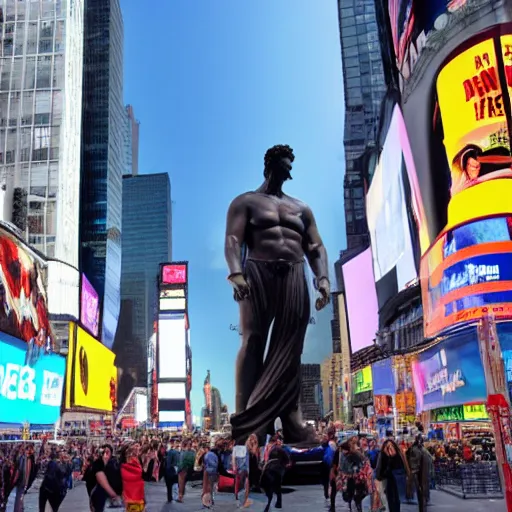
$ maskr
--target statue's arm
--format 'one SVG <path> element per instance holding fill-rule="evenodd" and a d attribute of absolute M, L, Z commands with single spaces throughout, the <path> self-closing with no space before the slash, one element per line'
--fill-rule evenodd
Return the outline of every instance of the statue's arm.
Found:
<path fill-rule="evenodd" d="M 303 220 L 305 224 L 305 230 L 304 251 L 308 261 L 314 274 L 317 279 L 328 278 L 329 274 L 328 267 L 328 261 L 327 252 L 319 233 L 315 218 L 310 208 L 306 206 L 303 212 Z"/>
<path fill-rule="evenodd" d="M 242 273 L 241 248 L 244 241 L 244 237 L 248 216 L 248 206 L 245 196 L 239 196 L 233 200 L 228 210 L 227 216 L 225 242 L 225 258 L 229 269 L 230 275 Z"/>

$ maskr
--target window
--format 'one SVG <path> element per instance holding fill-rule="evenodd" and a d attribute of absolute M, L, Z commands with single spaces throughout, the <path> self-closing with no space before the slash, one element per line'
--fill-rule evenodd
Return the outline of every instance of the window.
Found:
<path fill-rule="evenodd" d="M 43 113 L 39 114 L 39 113 L 34 115 L 34 124 L 37 125 L 48 125 L 50 122 L 50 113 Z"/>

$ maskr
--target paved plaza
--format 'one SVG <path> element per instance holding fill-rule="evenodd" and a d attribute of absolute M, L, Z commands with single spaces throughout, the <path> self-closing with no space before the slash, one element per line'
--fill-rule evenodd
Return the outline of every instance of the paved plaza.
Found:
<path fill-rule="evenodd" d="M 146 489 L 148 503 L 147 512 L 194 512 L 204 510 L 201 505 L 200 498 L 201 491 L 200 487 L 189 487 L 183 504 L 174 503 L 166 504 L 166 489 L 163 483 L 157 484 L 147 484 Z M 506 508 L 503 500 L 463 500 L 440 491 L 433 491 L 431 507 L 432 512 L 444 511 L 485 512 L 505 512 Z M 283 498 L 283 510 L 291 512 L 314 512 L 327 510 L 327 504 L 323 498 L 320 486 L 300 486 L 298 487 L 286 487 L 287 491 Z M 59 511 L 60 512 L 88 512 L 89 510 L 85 485 L 79 483 L 74 489 L 69 492 Z M 237 510 L 233 495 L 220 494 L 216 501 L 215 510 L 229 512 Z M 25 504 L 25 512 L 38 512 L 38 491 L 37 486 L 27 494 Z M 261 495 L 252 496 L 254 503 L 250 508 L 244 510 L 261 512 L 264 508 L 265 498 Z M 337 511 L 348 512 L 348 507 L 342 502 L 340 496 Z M 417 506 L 402 506 L 402 512 L 408 512 L 418 511 Z M 8 508 L 8 512 L 12 512 L 12 499 Z M 113 511 L 122 509 L 106 509 Z M 47 512 L 52 511 L 47 508 Z"/>

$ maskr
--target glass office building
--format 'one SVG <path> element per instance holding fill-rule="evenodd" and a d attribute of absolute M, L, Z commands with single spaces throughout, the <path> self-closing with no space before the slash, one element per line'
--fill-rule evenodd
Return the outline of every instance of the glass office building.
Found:
<path fill-rule="evenodd" d="M 129 386 L 147 386 L 147 343 L 153 333 L 153 323 L 156 319 L 157 303 L 157 280 L 160 264 L 172 260 L 172 216 L 170 179 L 168 173 L 160 173 L 123 177 L 123 214 L 122 218 L 123 248 L 121 294 L 123 306 L 121 311 L 120 324 L 114 348 L 117 355 L 118 364 L 124 373 L 132 376 L 132 383 L 126 386 L 121 382 L 119 392 L 120 403 L 130 391 Z"/>
<path fill-rule="evenodd" d="M 103 299 L 102 343 L 112 348 L 117 327 L 120 305 L 121 247 L 122 185 L 122 177 L 124 166 L 124 142 L 125 112 L 123 101 L 123 24 L 119 0 L 85 0 L 85 55 L 83 101 L 81 240 L 82 268 L 90 281 Z"/>
<path fill-rule="evenodd" d="M 375 0 L 338 0 L 343 72 L 345 95 L 345 120 L 344 141 L 346 165 L 344 188 L 347 243 L 348 250 L 358 249 L 368 244 L 368 237 L 364 197 L 365 187 L 364 178 L 368 163 L 362 155 L 375 144 L 378 136 L 380 107 L 386 91 L 386 86 L 376 13 Z"/>
<path fill-rule="evenodd" d="M 80 148 L 81 138 L 84 5 L 83 0 L 65 1 L 33 0 L 29 1 L 0 0 L 0 185 L 5 193 L 3 220 L 11 221 L 18 227 L 29 243 L 48 256 L 57 258 L 78 269 L 79 263 Z"/>

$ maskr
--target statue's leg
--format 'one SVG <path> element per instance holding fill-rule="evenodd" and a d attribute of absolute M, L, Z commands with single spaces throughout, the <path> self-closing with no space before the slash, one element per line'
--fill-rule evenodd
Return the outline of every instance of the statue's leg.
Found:
<path fill-rule="evenodd" d="M 251 289 L 252 294 L 251 298 L 240 302 L 240 327 L 242 334 L 242 344 L 239 350 L 236 363 L 236 413 L 239 414 L 245 410 L 250 397 L 262 372 L 264 356 L 269 329 L 273 318 L 273 312 L 270 307 L 266 311 L 257 304 L 262 301 L 258 295 L 265 292 L 263 290 Z"/>

